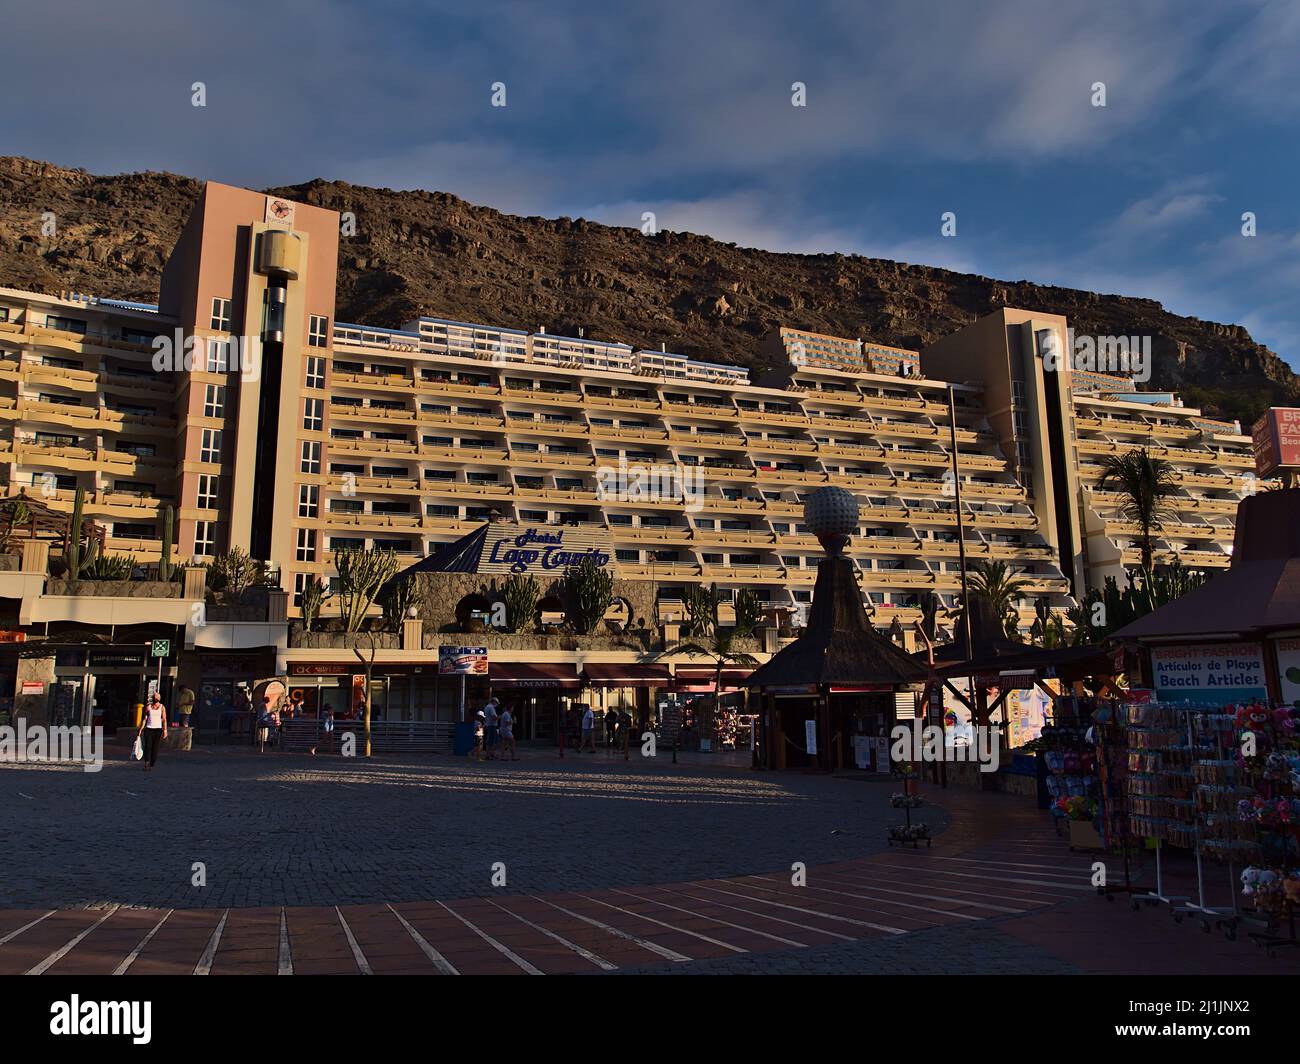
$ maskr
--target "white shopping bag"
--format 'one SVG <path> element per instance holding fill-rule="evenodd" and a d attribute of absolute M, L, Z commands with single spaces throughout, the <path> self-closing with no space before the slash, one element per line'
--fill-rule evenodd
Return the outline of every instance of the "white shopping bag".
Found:
<path fill-rule="evenodd" d="M 138 734 L 133 743 L 131 754 L 132 759 L 137 761 L 142 760 L 143 752 L 141 739 Z"/>

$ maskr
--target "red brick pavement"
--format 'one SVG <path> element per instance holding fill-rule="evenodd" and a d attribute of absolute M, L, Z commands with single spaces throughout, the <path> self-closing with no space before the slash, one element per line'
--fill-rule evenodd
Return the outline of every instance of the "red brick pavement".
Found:
<path fill-rule="evenodd" d="M 1085 972 L 1177 973 L 1300 972 L 1300 950 L 1281 951 L 1272 961 L 1242 936 L 1233 942 L 1189 919 L 1177 926 L 1166 908 L 1133 911 L 1127 898 L 1100 900 L 1089 882 L 1093 856 L 1071 853 L 1044 815 L 1012 797 L 951 791 L 934 796 L 950 814 L 950 827 L 928 848 L 896 848 L 865 858 L 810 868 L 805 886 L 793 886 L 789 872 L 537 896 L 511 895 L 337 907 L 174 910 L 118 909 L 0 911 L 0 974 L 579 974 L 829 946 L 938 928 L 987 924 Z M 1169 869 L 1170 892 L 1190 893 L 1189 867 L 1176 864 Z M 1214 869 L 1215 883 L 1226 884 L 1226 873 Z"/>

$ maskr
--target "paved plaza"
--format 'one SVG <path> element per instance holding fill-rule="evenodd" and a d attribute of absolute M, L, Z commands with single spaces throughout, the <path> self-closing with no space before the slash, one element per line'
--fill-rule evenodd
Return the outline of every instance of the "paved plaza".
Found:
<path fill-rule="evenodd" d="M 152 775 L 118 759 L 94 775 L 66 766 L 4 766 L 0 791 L 12 825 L 0 844 L 0 974 L 392 973 L 397 974 L 863 973 L 1300 972 L 1295 950 L 1268 959 L 1256 946 L 1099 898 L 1089 883 L 1093 857 L 1072 853 L 1033 804 L 1012 796 L 928 788 L 924 819 L 940 831 L 932 848 L 888 848 L 884 828 L 901 817 L 887 805 L 896 783 L 766 772 L 684 758 L 682 764 L 531 752 L 520 763 L 474 763 L 448 757 L 362 762 L 224 750 L 167 756 Z M 807 884 L 791 883 L 792 863 L 807 865 Z"/>

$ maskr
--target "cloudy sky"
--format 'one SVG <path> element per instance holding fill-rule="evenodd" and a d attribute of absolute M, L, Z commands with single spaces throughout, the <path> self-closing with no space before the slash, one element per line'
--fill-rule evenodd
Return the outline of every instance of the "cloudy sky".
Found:
<path fill-rule="evenodd" d="M 1183 0 L 837 3 L 749 0 L 601 4 L 339 0 L 47 0 L 6 14 L 0 81 L 12 103 L 0 125 L 0 150 L 107 173 L 154 169 L 257 187 L 323 177 L 385 187 L 438 189 L 514 213 L 578 216 L 634 227 L 652 210 L 659 225 L 768 249 L 859 253 L 1019 279 L 1156 298 L 1179 313 L 1240 324 L 1300 368 L 1300 141 L 1300 4 Z M 956 236 L 941 236 L 943 213 L 956 214 Z M 204 83 L 206 107 L 192 106 L 194 82 Z M 1254 213 L 1257 235 L 1242 235 L 1244 212 Z M 805 106 L 792 106 L 794 83 L 805 85 Z M 505 107 L 492 106 L 497 84 L 504 85 Z"/>

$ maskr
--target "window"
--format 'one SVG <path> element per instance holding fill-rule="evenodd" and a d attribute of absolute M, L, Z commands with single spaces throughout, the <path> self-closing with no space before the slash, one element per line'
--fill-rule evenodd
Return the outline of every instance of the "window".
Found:
<path fill-rule="evenodd" d="M 228 371 L 230 346 L 229 341 L 212 339 L 208 341 L 206 371 L 214 373 L 224 373 Z"/>
<path fill-rule="evenodd" d="M 201 509 L 215 509 L 217 504 L 219 476 L 210 474 L 199 474 L 198 482 L 197 506 Z"/>
<path fill-rule="evenodd" d="M 47 315 L 45 323 L 46 328 L 55 330 L 85 334 L 87 326 L 84 320 L 73 319 L 54 315 Z"/>
<path fill-rule="evenodd" d="M 308 344 L 312 347 L 326 347 L 328 343 L 328 320 L 327 316 L 310 315 L 309 322 Z"/>
<path fill-rule="evenodd" d="M 319 487 L 312 485 L 301 485 L 299 488 L 298 517 L 311 519 L 317 517 L 319 504 Z"/>
<path fill-rule="evenodd" d="M 199 556 L 214 556 L 216 552 L 215 522 L 198 521 L 195 527 L 195 536 L 194 555 Z"/>
<path fill-rule="evenodd" d="M 310 474 L 320 474 L 322 444 L 318 442 L 302 442 L 301 451 L 300 472 Z"/>
<path fill-rule="evenodd" d="M 220 418 L 224 416 L 224 399 L 225 387 L 208 383 L 205 387 L 204 416 L 212 418 Z"/>
<path fill-rule="evenodd" d="M 301 608 L 302 602 L 302 596 L 306 588 L 314 578 L 313 574 L 307 573 L 296 573 L 294 576 L 294 605 Z"/>
<path fill-rule="evenodd" d="M 309 356 L 306 363 L 306 388 L 325 388 L 325 359 L 319 356 Z"/>
<path fill-rule="evenodd" d="M 303 427 L 304 431 L 323 431 L 323 418 L 324 400 L 319 398 L 306 398 L 304 402 Z"/>
<path fill-rule="evenodd" d="M 301 528 L 297 530 L 296 557 L 298 562 L 314 562 L 316 558 L 316 541 L 317 533 L 315 529 Z"/>
<path fill-rule="evenodd" d="M 232 309 L 232 300 L 214 297 L 212 303 L 211 328 L 217 331 L 227 332 L 231 331 Z"/>
<path fill-rule="evenodd" d="M 218 429 L 203 429 L 201 437 L 200 462 L 219 463 L 221 459 L 222 431 Z"/>

